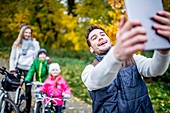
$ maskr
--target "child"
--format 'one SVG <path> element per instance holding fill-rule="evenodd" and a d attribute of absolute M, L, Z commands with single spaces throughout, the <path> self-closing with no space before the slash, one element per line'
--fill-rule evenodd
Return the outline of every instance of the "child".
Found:
<path fill-rule="evenodd" d="M 25 81 L 29 82 L 33 80 L 34 73 L 36 73 L 36 81 L 42 82 L 41 83 L 45 81 L 45 80 L 48 76 L 48 72 L 49 66 L 47 60 L 46 61 L 47 51 L 44 49 L 40 49 L 38 52 L 38 58 L 34 60 L 32 65 L 25 78 Z"/>
<path fill-rule="evenodd" d="M 33 81 L 34 75 L 35 73 L 36 75 L 36 81 L 42 82 L 46 81 L 45 80 L 48 76 L 48 72 L 49 66 L 46 59 L 47 53 L 48 52 L 44 49 L 40 49 L 38 52 L 38 58 L 34 60 L 32 65 L 25 78 L 25 82 L 26 84 L 32 81 Z M 26 85 L 26 98 L 27 96 L 26 103 L 26 107 L 28 110 L 28 112 L 31 106 L 31 97 L 32 99 L 31 92 L 31 87 L 30 85 Z"/>
<path fill-rule="evenodd" d="M 42 92 L 48 95 L 48 96 L 53 95 L 51 96 L 56 97 L 62 99 L 63 97 L 63 96 L 65 97 L 66 96 L 68 97 L 66 98 L 71 97 L 71 91 L 69 87 L 67 82 L 66 81 L 62 76 L 60 73 L 61 72 L 60 67 L 58 63 L 53 63 L 49 65 L 49 77 L 46 79 L 42 88 Z M 57 98 L 55 103 L 53 100 L 53 103 L 57 105 L 56 108 L 56 113 L 60 113 L 62 112 L 62 108 L 63 102 L 62 100 L 57 100 Z"/>

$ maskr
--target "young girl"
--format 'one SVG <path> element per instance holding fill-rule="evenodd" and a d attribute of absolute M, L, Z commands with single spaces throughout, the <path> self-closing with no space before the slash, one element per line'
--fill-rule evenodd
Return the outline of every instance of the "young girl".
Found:
<path fill-rule="evenodd" d="M 62 102 L 63 95 L 67 95 L 67 97 L 71 97 L 71 91 L 68 85 L 68 84 L 65 79 L 64 79 L 60 73 L 61 72 L 60 67 L 58 63 L 53 63 L 49 65 L 49 77 L 46 79 L 42 88 L 42 92 L 48 95 L 49 96 L 57 97 L 58 98 L 62 100 L 55 99 L 57 100 L 53 101 L 53 103 L 57 105 L 56 108 L 56 113 L 61 113 L 62 111 L 63 100 Z"/>

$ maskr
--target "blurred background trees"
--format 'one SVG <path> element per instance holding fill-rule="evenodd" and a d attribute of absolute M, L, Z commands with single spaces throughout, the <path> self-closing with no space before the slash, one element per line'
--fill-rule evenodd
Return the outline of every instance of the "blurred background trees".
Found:
<path fill-rule="evenodd" d="M 41 47 L 45 48 L 48 50 L 50 50 L 48 54 L 51 55 L 55 55 L 63 57 L 64 56 L 80 58 L 85 58 L 88 60 L 91 55 L 88 50 L 88 48 L 85 39 L 85 31 L 88 26 L 92 24 L 96 24 L 102 26 L 106 31 L 111 38 L 111 40 L 114 44 L 116 40 L 115 36 L 117 31 L 120 18 L 121 13 L 122 14 L 126 15 L 124 4 L 123 0 L 64 0 L 8 0 L 1 0 L 0 3 L 0 44 L 0 51 L 4 51 L 9 53 L 12 44 L 17 37 L 20 29 L 20 25 L 23 24 L 30 25 L 33 30 L 33 35 L 40 43 Z M 163 0 L 165 10 L 170 11 L 170 0 Z"/>
<path fill-rule="evenodd" d="M 20 25 L 23 24 L 30 25 L 33 30 L 33 35 L 40 43 L 41 47 L 47 49 L 49 55 L 54 62 L 59 62 L 61 66 L 63 75 L 69 83 L 72 89 L 74 95 L 90 103 L 90 99 L 86 89 L 82 82 L 80 80 L 80 76 L 83 69 L 86 65 L 90 63 L 94 59 L 94 55 L 89 52 L 88 47 L 86 43 L 85 36 L 85 31 L 89 25 L 96 24 L 102 26 L 111 38 L 111 40 L 114 44 L 116 40 L 116 33 L 118 29 L 119 21 L 122 14 L 126 15 L 125 9 L 124 5 L 123 0 L 0 0 L 0 58 L 4 56 L 8 60 L 12 44 L 17 37 L 20 30 Z M 170 86 L 170 66 L 168 70 L 163 76 L 154 78 L 150 78 L 152 84 L 147 84 L 149 88 L 149 93 L 151 94 L 151 98 L 155 111 L 160 112 L 170 112 L 169 108 L 170 106 L 170 91 L 168 90 Z M 170 11 L 170 0 L 162 0 L 163 2 L 164 8 L 166 11 Z M 148 57 L 152 56 L 153 52 L 152 51 L 148 52 L 140 52 Z"/>
<path fill-rule="evenodd" d="M 0 1 L 0 9 L 1 7 L 0 14 L 1 18 L 0 19 L 1 24 L 0 25 L 0 34 L 1 42 L 3 41 L 2 45 L 0 45 L 1 47 L 8 46 L 10 47 L 15 39 L 17 38 L 18 33 L 20 29 L 19 26 L 24 23 L 31 26 L 34 32 L 33 31 L 33 36 L 40 42 L 41 46 L 41 47 L 57 49 L 66 49 L 73 50 L 77 51 L 87 49 L 87 46 L 85 42 L 85 38 L 84 36 L 86 28 L 88 25 L 91 18 L 97 19 L 100 18 L 106 22 L 108 21 L 108 10 L 110 7 L 108 3 L 101 0 L 98 1 L 84 0 L 77 1 L 73 0 L 26 0 L 28 1 L 22 0 L 7 0 L 5 1 Z"/>
<path fill-rule="evenodd" d="M 5 56 L 8 57 L 12 44 L 17 37 L 20 30 L 20 25 L 23 24 L 30 25 L 33 30 L 33 35 L 40 43 L 41 47 L 46 48 L 49 55 L 54 55 L 62 57 L 71 57 L 89 60 L 89 59 L 94 57 L 89 51 L 85 39 L 85 32 L 88 26 L 92 24 L 96 24 L 102 26 L 106 31 L 111 38 L 111 40 L 114 44 L 116 40 L 116 34 L 118 27 L 119 21 L 122 14 L 126 15 L 125 7 L 123 0 L 63 0 L 6 0 L 1 0 L 0 3 L 0 51 L 6 52 Z M 170 0 L 163 0 L 164 10 L 170 11 Z M 147 53 L 149 52 L 141 52 L 147 56 L 151 56 L 153 52 Z M 163 77 L 170 79 L 169 75 L 170 73 L 168 69 L 168 75 Z M 5 55 L 0 52 L 0 54 Z"/>
<path fill-rule="evenodd" d="M 103 26 L 108 33 L 111 38 L 112 36 L 112 42 L 114 43 L 116 39 L 115 36 L 117 29 L 119 20 L 121 14 L 125 14 L 124 11 L 124 7 L 123 0 L 95 0 L 97 1 L 89 0 L 26 0 L 28 1 L 22 0 L 1 0 L 0 3 L 0 43 L 1 43 L 0 47 L 3 48 L 4 46 L 9 47 L 11 46 L 13 42 L 17 37 L 18 33 L 20 29 L 19 26 L 24 23 L 31 26 L 33 30 L 33 36 L 40 42 L 41 46 L 47 48 L 56 50 L 58 49 L 79 51 L 88 49 L 85 40 L 85 36 L 84 36 L 86 28 L 91 24 L 97 24 Z M 163 0 L 164 6 L 166 10 L 170 10 L 170 1 Z"/>

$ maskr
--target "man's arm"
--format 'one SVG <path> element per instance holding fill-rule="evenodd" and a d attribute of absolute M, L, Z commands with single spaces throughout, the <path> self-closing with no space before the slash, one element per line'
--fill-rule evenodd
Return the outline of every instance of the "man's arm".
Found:
<path fill-rule="evenodd" d="M 137 63 L 139 72 L 144 76 L 153 76 L 162 75 L 167 69 L 168 68 L 170 59 L 169 58 L 169 49 L 167 49 L 163 50 L 155 51 L 154 54 L 153 58 L 151 59 L 146 60 L 146 58 L 136 58 L 136 60 L 135 60 Z M 161 35 L 165 37 L 170 41 L 170 12 L 162 11 L 157 12 L 157 15 L 153 16 L 153 18 L 151 18 L 159 23 L 154 24 L 153 27 L 159 35 Z M 162 24 L 159 24 L 160 23 Z"/>
<path fill-rule="evenodd" d="M 87 88 L 90 90 L 96 90 L 104 87 L 109 85 L 115 78 L 117 75 L 119 69 L 120 69 L 122 62 L 119 61 L 115 59 L 114 55 L 113 54 L 113 50 L 114 48 L 112 47 L 104 58 L 99 64 L 94 67 L 95 66 L 91 65 L 86 66 L 81 76 L 82 80 Z"/>
<path fill-rule="evenodd" d="M 160 52 L 156 51 L 155 50 L 153 57 L 154 58 L 147 58 L 141 55 L 134 55 L 135 62 L 136 62 L 139 73 L 145 77 L 153 77 L 164 74 L 167 69 L 169 65 L 169 61 L 170 59 L 169 54 L 161 54 Z"/>

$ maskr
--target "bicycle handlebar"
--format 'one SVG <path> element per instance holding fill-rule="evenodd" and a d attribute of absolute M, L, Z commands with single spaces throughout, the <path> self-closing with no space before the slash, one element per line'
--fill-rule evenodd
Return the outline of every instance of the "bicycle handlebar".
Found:
<path fill-rule="evenodd" d="M 52 101 L 55 101 L 53 102 L 57 103 L 57 100 L 61 100 L 65 101 L 70 102 L 69 100 L 63 97 L 62 99 L 57 97 L 54 97 L 50 96 L 50 97 L 46 95 L 44 96 L 43 94 L 43 99 L 44 97 L 46 101 L 46 105 L 47 104 Z"/>
<path fill-rule="evenodd" d="M 36 82 L 32 82 L 25 84 L 28 85 L 41 86 L 45 84 L 37 81 Z"/>
<path fill-rule="evenodd" d="M 1 67 L 0 69 L 0 73 L 3 74 L 7 75 L 10 74 L 7 70 L 6 72 L 6 67 Z"/>
<path fill-rule="evenodd" d="M 21 77 L 17 75 L 21 75 L 20 74 L 17 70 L 16 74 L 12 74 L 7 71 L 6 69 L 7 68 L 3 66 L 1 67 L 0 68 L 0 72 L 1 74 L 6 76 L 11 75 L 15 76 L 16 77 Z"/>

